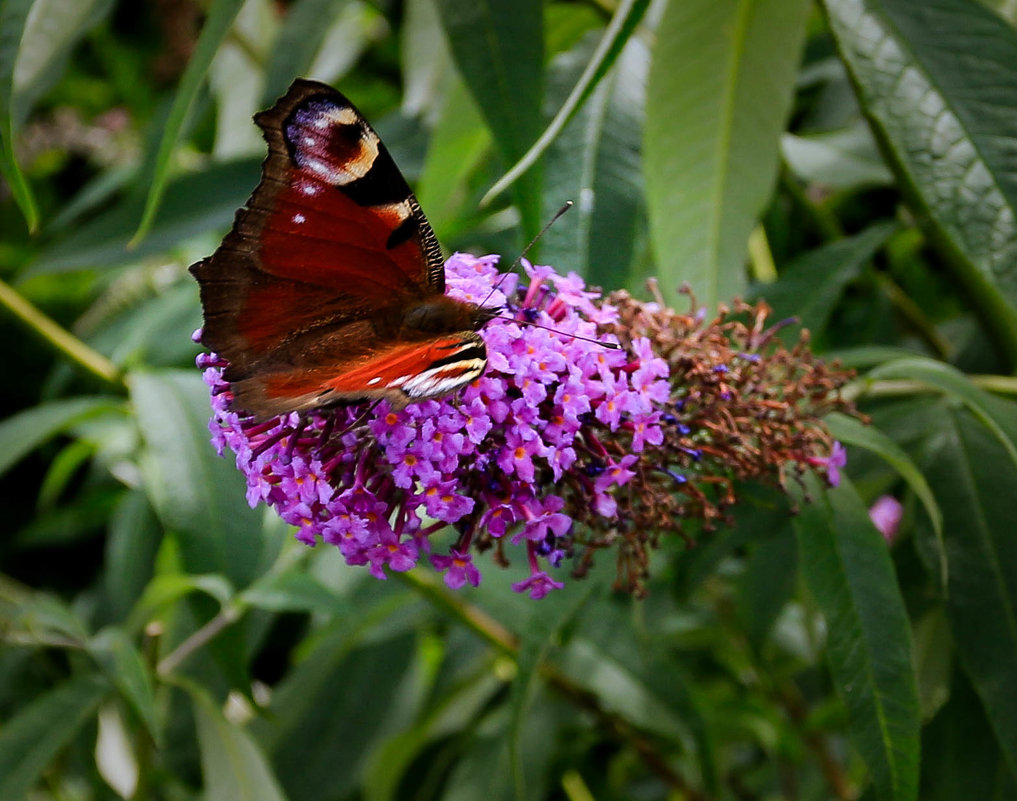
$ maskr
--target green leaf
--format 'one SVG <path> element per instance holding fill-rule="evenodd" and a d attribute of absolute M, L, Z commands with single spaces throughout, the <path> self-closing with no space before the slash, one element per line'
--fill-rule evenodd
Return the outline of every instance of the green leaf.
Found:
<path fill-rule="evenodd" d="M 996 15 L 969 0 L 823 0 L 837 45 L 855 84 L 863 106 L 898 175 L 920 213 L 929 219 L 942 246 L 950 256 L 957 280 L 978 303 L 979 314 L 1007 350 L 1011 363 L 1017 364 L 1017 161 L 1017 33 Z"/>
<path fill-rule="evenodd" d="M 13 146 L 15 135 L 14 92 L 14 72 L 19 51 L 33 0 L 0 0 L 0 173 L 6 181 L 25 219 L 29 231 L 34 232 L 38 225 L 38 211 L 30 188 L 17 162 Z"/>
<path fill-rule="evenodd" d="M 132 707 L 147 728 L 149 734 L 158 746 L 161 742 L 161 731 L 156 720 L 155 698 L 151 678 L 140 653 L 121 628 L 107 627 L 94 636 L 88 644 L 89 652 Z"/>
<path fill-rule="evenodd" d="M 449 48 L 441 27 L 441 21 L 433 0 L 407 0 L 404 13 L 405 17 L 401 33 L 401 67 L 404 92 L 401 113 L 407 117 L 423 117 L 434 120 L 434 108 L 441 100 L 443 84 L 447 83 L 452 64 Z"/>
<path fill-rule="evenodd" d="M 839 413 L 832 413 L 823 420 L 833 436 L 844 444 L 857 446 L 873 452 L 889 464 L 908 485 L 922 504 L 931 522 L 940 557 L 940 582 L 944 587 L 947 581 L 948 565 L 945 555 L 942 512 L 935 496 L 921 472 L 904 450 L 880 430 L 872 426 L 867 426 L 855 419 Z"/>
<path fill-rule="evenodd" d="M 914 631 L 916 662 L 916 674 L 923 722 L 931 720 L 948 699 L 950 695 L 950 686 L 955 664 L 955 648 L 945 607 L 937 606 L 922 615 L 914 624 Z"/>
<path fill-rule="evenodd" d="M 286 798 L 265 756 L 246 730 L 226 719 L 205 691 L 195 686 L 188 686 L 192 698 L 201 758 L 205 796 L 216 801 L 282 801 Z"/>
<path fill-rule="evenodd" d="M 421 623 L 410 604 L 417 603 L 413 596 L 403 595 L 371 608 L 359 608 L 352 618 L 338 618 L 315 641 L 307 643 L 305 656 L 274 692 L 272 705 L 273 725 L 258 724 L 256 731 L 290 797 L 301 799 L 318 797 L 323 786 L 329 786 L 328 798 L 344 798 L 352 794 L 360 783 L 364 766 L 373 749 L 391 730 L 386 730 L 387 717 L 399 713 L 400 689 L 413 654 L 414 638 L 412 629 Z"/>
<path fill-rule="evenodd" d="M 1013 501 L 1017 494 L 1017 467 L 994 433 L 961 409 L 943 403 L 942 421 L 927 444 L 925 472 L 943 510 L 946 545 L 950 568 L 947 607 L 960 660 L 983 702 L 988 719 L 1011 770 L 1017 775 L 1017 674 L 1012 667 L 1017 663 L 1017 540 L 1013 535 Z M 999 414 L 1008 411 L 1011 421 L 1017 414 L 1016 404 L 999 402 Z"/>
<path fill-rule="evenodd" d="M 870 521 L 866 507 L 845 478 L 837 489 L 825 490 L 811 473 L 805 485 L 810 500 L 803 503 L 795 524 L 803 572 L 827 622 L 829 663 L 835 684 L 849 712 L 852 740 L 869 767 L 877 799 L 884 801 L 913 801 L 918 795 L 920 719 L 910 625 L 886 543 Z"/>
<path fill-rule="evenodd" d="M 469 732 L 475 722 L 493 702 L 493 697 L 505 687 L 486 663 L 468 680 L 444 689 L 438 701 L 434 702 L 422 719 L 409 728 L 388 739 L 373 755 L 370 764 L 364 772 L 364 801 L 394 801 L 400 798 L 399 789 L 407 771 L 430 743 Z"/>
<path fill-rule="evenodd" d="M 456 226 L 472 216 L 472 208 L 464 212 L 463 206 L 472 205 L 472 199 L 467 196 L 469 177 L 489 154 L 491 137 L 477 107 L 462 81 L 454 80 L 449 90 L 440 116 L 430 138 L 417 193 L 420 203 L 440 240 L 447 241 L 455 235 Z"/>
<path fill-rule="evenodd" d="M 442 801 L 508 801 L 519 796 L 513 794 L 513 780 L 507 746 L 508 715 L 505 707 L 497 707 L 479 721 L 462 754 L 456 761 L 443 788 Z M 575 718 L 568 727 L 561 719 L 561 711 L 555 707 L 556 698 L 545 689 L 540 688 L 530 712 L 524 721 L 525 731 L 520 744 L 525 753 L 520 761 L 526 775 L 530 798 L 547 798 L 557 796 L 553 788 L 548 786 L 550 777 L 555 775 L 554 754 L 556 746 L 587 722 Z"/>
<path fill-rule="evenodd" d="M 269 106 L 279 97 L 284 94 L 295 77 L 307 74 L 321 45 L 329 31 L 330 24 L 350 0 L 298 0 L 288 7 L 285 17 L 273 44 L 265 71 L 265 87 L 262 96 L 264 106 Z"/>
<path fill-rule="evenodd" d="M 793 596 L 798 582 L 798 560 L 795 541 L 790 525 L 764 539 L 756 540 L 750 544 L 745 561 L 745 567 L 737 581 L 736 611 L 740 622 L 750 643 L 757 653 L 761 653 L 781 612 Z"/>
<path fill-rule="evenodd" d="M 76 649 L 84 646 L 88 638 L 88 632 L 85 623 L 59 598 L 42 592 L 28 591 L 16 584 L 0 580 L 0 628 L 11 641 L 30 646 L 51 646 Z"/>
<path fill-rule="evenodd" d="M 687 0 L 668 3 L 656 35 L 647 96 L 644 159 L 651 236 L 662 286 L 673 300 L 678 286 L 686 281 L 708 308 L 744 292 L 747 241 L 770 194 L 778 169 L 779 143 L 791 102 L 809 7 L 803 0 Z"/>
<path fill-rule="evenodd" d="M 585 60 L 585 65 L 575 81 L 575 85 L 560 105 L 559 109 L 540 137 L 527 151 L 524 156 L 509 169 L 486 194 L 482 201 L 482 206 L 510 185 L 528 170 L 552 144 L 599 84 L 618 58 L 649 6 L 648 0 L 623 0 L 619 5 L 596 47 Z M 643 91 L 640 85 L 639 92 L 640 108 Z M 641 124 L 635 130 L 640 131 Z"/>
<path fill-rule="evenodd" d="M 147 622 L 150 615 L 158 612 L 164 607 L 169 607 L 180 599 L 192 593 L 201 592 L 216 600 L 221 607 L 229 603 L 235 594 L 232 585 L 222 577 L 214 574 L 202 575 L 174 574 L 157 575 L 146 587 L 142 596 L 133 611 L 130 628 L 137 628 Z"/>
<path fill-rule="evenodd" d="M 543 4 L 538 0 L 436 0 L 455 61 L 486 121 L 506 166 L 515 163 L 538 137 L 542 127 L 543 65 Z M 522 218 L 524 231 L 533 236 L 540 227 L 540 173 L 535 167 L 514 184 L 514 197 Z"/>
<path fill-rule="evenodd" d="M 104 585 L 115 619 L 120 620 L 126 617 L 152 577 L 156 555 L 163 532 L 145 494 L 140 490 L 131 490 L 122 496 L 109 519 L 105 553 Z"/>
<path fill-rule="evenodd" d="M 873 225 L 857 235 L 832 242 L 798 257 L 780 271 L 780 277 L 776 283 L 755 285 L 750 293 L 751 298 L 762 297 L 774 308 L 773 320 L 793 316 L 800 321 L 798 325 L 790 326 L 782 331 L 782 338 L 788 342 L 796 342 L 801 328 L 808 329 L 815 337 L 823 332 L 847 285 L 857 277 L 898 227 L 895 223 L 887 222 Z"/>
<path fill-rule="evenodd" d="M 164 192 L 171 165 L 171 160 L 177 141 L 180 136 L 192 104 L 205 78 L 207 70 L 243 4 L 243 0 L 212 0 L 200 35 L 180 81 L 161 139 L 141 220 L 129 246 L 135 245 L 144 239 L 153 223 Z"/>
<path fill-rule="evenodd" d="M 72 228 L 68 235 L 42 250 L 25 274 L 29 276 L 95 268 L 103 269 L 139 260 L 155 254 L 160 255 L 201 234 L 222 230 L 230 224 L 237 208 L 242 205 L 258 181 L 261 158 L 213 164 L 200 172 L 179 177 L 170 182 L 154 223 L 143 242 L 129 249 L 128 242 L 138 224 L 139 208 L 136 200 L 130 198 L 85 225 Z"/>
<path fill-rule="evenodd" d="M 332 616 L 341 616 L 354 613 L 348 601 L 337 595 L 312 576 L 299 569 L 295 568 L 278 574 L 272 573 L 262 578 L 241 594 L 242 601 L 260 609 L 281 612 L 318 612 Z"/>
<path fill-rule="evenodd" d="M 963 403 L 992 433 L 1005 450 L 1013 464 L 1017 467 L 1017 432 L 1007 432 L 1012 419 L 1010 410 L 1001 410 L 993 397 L 976 386 L 962 373 L 949 365 L 929 359 L 915 357 L 890 362 L 873 369 L 866 378 L 871 381 L 887 379 L 907 379 L 914 380 L 939 390 Z"/>
<path fill-rule="evenodd" d="M 671 606 L 658 607 L 645 619 L 653 621 L 651 631 L 640 625 L 646 611 L 641 602 L 620 603 L 618 598 L 606 594 L 594 600 L 577 620 L 578 631 L 554 659 L 554 667 L 562 671 L 575 685 L 591 692 L 598 700 L 598 705 L 640 731 L 649 733 L 690 755 L 699 772 L 707 796 L 718 794 L 716 753 L 699 686 L 681 659 L 676 657 L 672 641 L 657 628 L 666 628 L 686 613 L 687 608 L 676 614 Z"/>
<path fill-rule="evenodd" d="M 783 157 L 793 174 L 804 183 L 815 184 L 828 189 L 853 191 L 863 187 L 893 185 L 893 176 L 882 159 L 870 130 L 860 118 L 848 128 L 832 131 L 823 131 L 802 136 L 786 133 L 781 137 L 781 149 Z"/>
<path fill-rule="evenodd" d="M 109 14 L 114 5 L 113 0 L 35 0 L 25 26 L 14 70 L 14 113 L 17 123 L 23 121 L 33 103 L 58 80 L 73 48 L 88 31 Z"/>
<path fill-rule="evenodd" d="M 576 201 L 574 209 L 543 236 L 541 256 L 563 273 L 572 269 L 585 275 L 594 284 L 613 287 L 624 286 L 644 227 L 643 183 L 640 153 L 645 84 L 649 61 L 648 47 L 641 39 L 632 38 L 610 73 L 602 80 L 585 105 L 550 148 L 546 160 L 544 217 L 549 219 L 565 199 Z M 552 65 L 552 97 L 558 84 L 571 84 L 577 71 L 587 62 L 593 40 L 588 36 L 576 48 L 557 57 Z"/>
<path fill-rule="evenodd" d="M 54 436 L 82 421 L 110 411 L 124 412 L 123 400 L 111 397 L 91 396 L 44 402 L 16 414 L 0 422 L 0 476 L 27 454 Z"/>
<path fill-rule="evenodd" d="M 921 792 L 922 801 L 957 801 L 961 799 L 991 799 L 995 801 L 1014 801 L 1017 797 L 1017 783 L 1007 768 L 999 749 L 994 746 L 992 730 L 989 726 L 980 700 L 962 673 L 957 672 L 950 688 L 949 702 L 923 732 L 923 770 Z"/>
<path fill-rule="evenodd" d="M 0 799 L 21 799 L 26 796 L 42 772 L 74 737 L 89 718 L 109 689 L 108 683 L 96 674 L 84 674 L 69 680 L 24 706 L 0 728 Z"/>
<path fill-rule="evenodd" d="M 226 576 L 237 586 L 245 586 L 258 575 L 272 548 L 261 536 L 263 514 L 250 508 L 245 501 L 245 481 L 231 463 L 232 457 L 219 458 L 209 441 L 208 420 L 210 415 L 207 390 L 196 371 L 168 371 L 132 373 L 128 382 L 145 446 L 141 461 L 146 490 L 157 513 L 165 526 L 179 537 L 185 566 L 189 573 L 217 573 Z"/>
<path fill-rule="evenodd" d="M 97 717 L 97 731 L 95 751 L 95 765 L 99 773 L 109 786 L 115 790 L 122 798 L 129 799 L 135 796 L 140 772 L 136 753 L 138 743 L 133 742 L 119 705 L 111 700 L 101 705 Z"/>
<path fill-rule="evenodd" d="M 596 696 L 600 707 L 608 712 L 616 714 L 638 728 L 652 733 L 673 742 L 688 744 L 692 741 L 686 722 L 676 710 L 661 702 L 637 670 L 608 656 L 588 640 L 576 638 L 556 660 L 556 664 L 576 683 Z"/>

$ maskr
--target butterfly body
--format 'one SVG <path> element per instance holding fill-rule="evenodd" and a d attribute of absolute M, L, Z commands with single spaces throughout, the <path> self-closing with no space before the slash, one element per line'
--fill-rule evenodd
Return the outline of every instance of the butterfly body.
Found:
<path fill-rule="evenodd" d="M 343 95 L 323 84 L 298 79 L 272 108 L 254 117 L 270 146 L 260 182 L 217 251 L 190 268 L 200 285 L 205 319 L 201 342 L 230 362 L 223 376 L 230 383 L 236 406 L 260 418 L 339 403 L 386 397 L 395 407 L 452 392 L 483 374 L 487 355 L 478 331 L 494 315 L 490 310 L 446 296 L 441 249 L 418 203 L 376 133 Z"/>

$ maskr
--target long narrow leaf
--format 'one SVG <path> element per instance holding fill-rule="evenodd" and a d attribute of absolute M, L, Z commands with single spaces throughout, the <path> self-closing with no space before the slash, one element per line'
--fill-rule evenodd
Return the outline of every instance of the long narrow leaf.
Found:
<path fill-rule="evenodd" d="M 161 254 L 183 242 L 209 231 L 225 229 L 232 220 L 236 209 L 242 204 L 258 181 L 261 157 L 213 164 L 201 172 L 183 175 L 169 181 L 155 220 L 144 241 L 129 250 L 128 243 L 138 224 L 138 207 L 132 199 L 124 200 L 90 221 L 88 225 L 72 227 L 66 235 L 41 251 L 25 274 L 31 276 L 113 266 L 134 261 L 153 254 Z"/>
<path fill-rule="evenodd" d="M 991 396 L 976 386 L 962 373 L 949 365 L 929 359 L 916 357 L 892 361 L 876 368 L 869 373 L 869 380 L 890 379 L 912 379 L 935 388 L 960 401 L 989 429 L 1008 455 L 1013 464 L 1017 466 L 1017 439 L 1006 430 L 1007 417 L 999 414 Z"/>
<path fill-rule="evenodd" d="M 577 206 L 544 236 L 542 256 L 562 271 L 573 270 L 585 274 L 592 283 L 610 287 L 624 286 L 643 233 L 643 180 L 640 155 L 642 122 L 649 51 L 642 39 L 631 38 L 614 69 L 600 84 L 570 124 L 548 151 L 545 166 L 545 218 L 549 218 L 565 199 L 574 199 Z M 553 61 L 550 91 L 552 95 L 561 70 L 569 78 L 588 57 L 589 49 L 585 42 Z"/>
<path fill-rule="evenodd" d="M 116 627 L 108 627 L 92 638 L 88 644 L 89 651 L 134 710 L 145 725 L 154 742 L 161 744 L 161 730 L 158 726 L 154 691 L 148 670 L 140 652 L 123 630 Z"/>
<path fill-rule="evenodd" d="M 488 124 L 498 149 L 506 164 L 512 164 L 522 156 L 539 135 L 542 128 L 543 65 L 544 55 L 543 32 L 543 4 L 538 0 L 436 0 L 455 61 Z M 535 233 L 540 223 L 540 175 L 534 168 L 514 185 L 514 194 L 526 232 Z"/>
<path fill-rule="evenodd" d="M 15 65 L 13 111 L 16 126 L 22 122 L 36 99 L 58 80 L 63 71 L 70 52 L 86 33 L 108 14 L 114 5 L 113 0 L 35 0 L 28 18 Z"/>
<path fill-rule="evenodd" d="M 671 293 L 686 281 L 707 307 L 744 292 L 747 240 L 771 191 L 778 167 L 779 140 L 791 102 L 809 7 L 804 0 L 687 0 L 669 3 L 658 28 L 648 86 L 644 157 L 652 240 L 663 288 Z"/>
<path fill-rule="evenodd" d="M 267 107 L 282 95 L 295 77 L 306 75 L 331 24 L 349 0 L 299 0 L 291 4 L 273 44 L 265 71 L 265 88 L 262 95 L 263 105 Z"/>
<path fill-rule="evenodd" d="M 860 275 L 865 267 L 898 227 L 892 222 L 875 224 L 854 236 L 840 239 L 808 252 L 794 260 L 781 271 L 780 278 L 776 283 L 756 285 L 749 297 L 762 297 L 774 308 L 774 319 L 793 316 L 801 322 L 781 332 L 785 341 L 794 342 L 802 328 L 808 329 L 814 337 L 822 334 L 846 287 Z"/>
<path fill-rule="evenodd" d="M 165 526 L 179 537 L 184 563 L 189 573 L 218 573 L 226 576 L 238 586 L 244 586 L 257 576 L 268 546 L 261 537 L 261 513 L 249 508 L 245 500 L 243 481 L 227 459 L 219 458 L 209 442 L 207 393 L 198 376 L 191 372 L 166 371 L 132 375 L 129 385 L 145 445 L 141 462 L 145 485 L 153 506 Z"/>
<path fill-rule="evenodd" d="M 517 673 L 513 684 L 510 702 L 511 717 L 509 727 L 509 755 L 517 799 L 528 798 L 525 788 L 525 772 L 521 757 L 523 750 L 522 738 L 526 713 L 532 694 L 539 667 L 552 643 L 583 608 L 595 588 L 594 581 L 585 586 L 577 588 L 574 583 L 568 587 L 563 598 L 556 599 L 557 603 L 544 614 L 533 616 L 531 624 L 526 627 L 516 659 Z"/>
<path fill-rule="evenodd" d="M 812 501 L 804 503 L 795 524 L 804 575 L 827 620 L 829 662 L 834 681 L 849 711 L 852 740 L 869 767 L 877 799 L 884 801 L 915 801 L 918 787 L 920 717 L 909 620 L 885 542 L 870 521 L 865 507 L 849 483 L 826 492 L 811 475 L 806 486 Z"/>
<path fill-rule="evenodd" d="M 0 423 L 0 476 L 27 454 L 54 436 L 78 422 L 109 411 L 122 411 L 124 406 L 122 401 L 113 397 L 92 396 L 66 399 L 43 403 L 7 418 Z"/>
<path fill-rule="evenodd" d="M 22 708 L 17 715 L 5 723 L 0 733 L 0 799 L 23 799 L 44 769 L 60 751 L 78 732 L 109 689 L 109 684 L 96 674 L 83 674 L 60 685 Z"/>
<path fill-rule="evenodd" d="M 222 801 L 284 801 L 285 797 L 267 759 L 247 732 L 225 718 L 204 690 L 190 686 L 200 751 L 206 798 Z"/>
<path fill-rule="evenodd" d="M 25 218 L 29 230 L 34 232 L 38 225 L 38 211 L 30 188 L 16 160 L 13 145 L 15 132 L 13 107 L 14 85 L 14 71 L 32 0 L 0 0 L 0 170 Z"/>
<path fill-rule="evenodd" d="M 956 277 L 980 305 L 980 315 L 1006 349 L 1012 363 L 1017 364 L 1017 161 L 1017 32 L 992 12 L 968 0 L 824 0 L 834 38 L 855 84 L 863 106 L 895 169 L 919 211 L 929 218 L 954 266 Z"/>
<path fill-rule="evenodd" d="M 1011 771 L 1017 776 L 1017 647 L 1017 542 L 1013 535 L 1013 505 L 1017 492 L 1017 467 L 992 431 L 952 405 L 944 405 L 944 414 L 929 447 L 925 467 L 928 480 L 942 503 L 950 568 L 947 607 L 960 660 L 982 700 L 986 714 Z M 1011 417 L 1015 416 L 1015 404 L 1005 404 Z"/>
<path fill-rule="evenodd" d="M 481 202 L 483 206 L 507 188 L 534 164 L 558 136 L 587 99 L 616 60 L 649 6 L 649 0 L 624 0 L 617 9 L 601 40 L 571 92 L 539 138 L 515 164 L 487 192 Z"/>
<path fill-rule="evenodd" d="M 205 23 L 195 48 L 182 77 L 160 143 L 145 205 L 139 225 L 131 241 L 131 246 L 137 245 L 146 235 L 155 218 L 169 175 L 172 155 L 192 104 L 206 75 L 209 66 L 243 4 L 243 0 L 213 0 Z"/>
<path fill-rule="evenodd" d="M 935 496 L 925 478 L 906 452 L 884 433 L 875 427 L 863 425 L 855 419 L 842 414 L 834 413 L 826 417 L 825 421 L 832 435 L 845 444 L 854 445 L 873 452 L 889 464 L 908 485 L 922 504 L 932 525 L 934 536 L 939 548 L 941 585 L 946 586 L 948 574 L 948 564 L 945 557 L 945 546 L 943 540 L 943 515 Z"/>

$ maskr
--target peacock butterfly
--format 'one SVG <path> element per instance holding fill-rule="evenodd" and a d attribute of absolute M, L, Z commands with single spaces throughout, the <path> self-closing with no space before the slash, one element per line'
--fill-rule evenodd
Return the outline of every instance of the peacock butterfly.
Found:
<path fill-rule="evenodd" d="M 440 246 L 417 201 L 376 132 L 347 98 L 327 85 L 298 78 L 273 107 L 254 116 L 268 144 L 268 155 L 262 166 L 262 178 L 216 252 L 189 268 L 199 283 L 204 316 L 201 343 L 229 361 L 223 377 L 231 385 L 236 407 L 262 419 L 293 411 L 314 409 L 338 403 L 385 398 L 396 407 L 454 392 L 482 374 L 487 362 L 485 345 L 477 332 L 496 312 L 445 296 L 445 274 Z"/>

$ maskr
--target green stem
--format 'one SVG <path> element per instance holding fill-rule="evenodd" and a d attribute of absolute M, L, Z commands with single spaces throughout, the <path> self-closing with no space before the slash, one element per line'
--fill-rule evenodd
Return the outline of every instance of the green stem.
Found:
<path fill-rule="evenodd" d="M 227 605 L 215 616 L 185 639 L 178 646 L 159 662 L 156 671 L 161 678 L 166 678 L 193 653 L 209 642 L 221 632 L 241 617 L 246 607 L 241 604 L 234 603 Z"/>
<path fill-rule="evenodd" d="M 778 277 L 773 257 L 764 226 L 760 224 L 754 229 L 749 238 L 748 246 L 751 275 L 759 282 L 764 283 L 774 283 Z"/>
<path fill-rule="evenodd" d="M 848 385 L 840 393 L 847 401 L 854 401 L 863 398 L 901 397 L 919 394 L 938 393 L 938 389 L 922 382 L 908 379 L 868 381 L 863 378 Z M 988 392 L 1017 397 L 1017 377 L 997 375 L 969 375 L 965 377 L 974 385 Z"/>
<path fill-rule="evenodd" d="M 518 655 L 519 643 L 517 636 L 477 607 L 469 605 L 460 597 L 449 593 L 435 581 L 425 577 L 424 571 L 415 570 L 394 575 L 410 586 L 429 601 L 456 618 L 469 629 L 513 659 Z"/>
<path fill-rule="evenodd" d="M 0 303 L 39 335 L 55 349 L 86 370 L 102 380 L 119 388 L 124 389 L 123 378 L 118 368 L 107 358 L 91 348 L 43 313 L 25 299 L 9 285 L 0 280 Z"/>
<path fill-rule="evenodd" d="M 876 271 L 875 276 L 880 287 L 887 295 L 893 305 L 919 335 L 930 347 L 940 359 L 947 360 L 952 354 L 954 349 L 950 341 L 943 336 L 930 321 L 921 308 L 889 275 L 883 272 Z"/>

